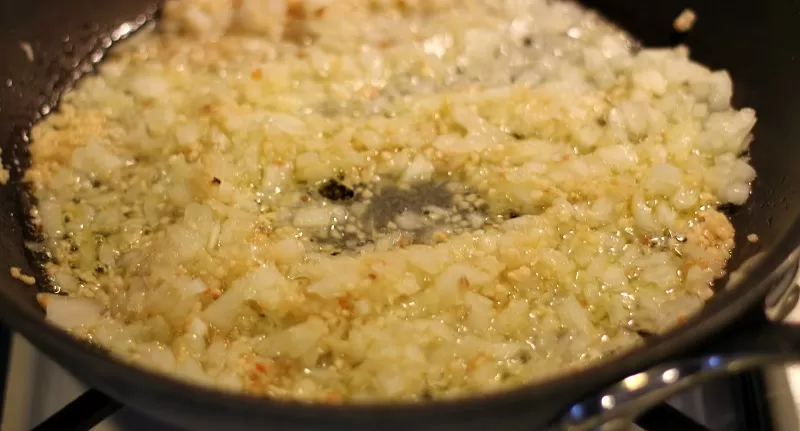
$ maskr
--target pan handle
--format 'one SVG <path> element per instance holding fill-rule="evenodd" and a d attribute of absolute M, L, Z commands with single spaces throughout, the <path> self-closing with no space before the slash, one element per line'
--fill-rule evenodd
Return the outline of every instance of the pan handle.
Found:
<path fill-rule="evenodd" d="M 796 306 L 800 297 L 800 287 L 795 281 L 798 273 L 796 265 L 782 276 L 765 300 L 765 313 L 754 320 L 749 320 L 714 338 L 702 347 L 700 352 L 690 358 L 662 364 L 630 376 L 608 388 L 572 406 L 559 422 L 560 428 L 571 431 L 626 429 L 635 418 L 648 409 L 691 387 L 707 381 L 755 368 L 791 362 L 800 362 L 800 324 L 780 323 Z"/>

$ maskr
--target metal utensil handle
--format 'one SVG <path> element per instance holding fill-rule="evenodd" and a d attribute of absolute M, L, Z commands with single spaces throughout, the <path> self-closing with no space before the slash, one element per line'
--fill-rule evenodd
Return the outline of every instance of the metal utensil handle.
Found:
<path fill-rule="evenodd" d="M 643 411 L 698 383 L 756 367 L 772 361 L 769 357 L 741 356 L 742 357 L 712 355 L 712 356 L 660 366 L 631 376 L 603 392 L 572 407 L 562 423 L 562 428 L 572 431 L 592 430 L 602 425 L 620 421 L 628 424 Z"/>

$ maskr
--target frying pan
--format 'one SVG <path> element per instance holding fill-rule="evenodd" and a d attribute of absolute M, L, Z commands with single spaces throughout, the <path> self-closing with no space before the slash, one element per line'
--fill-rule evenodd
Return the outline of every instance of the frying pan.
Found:
<path fill-rule="evenodd" d="M 415 405 L 393 404 L 354 406 L 314 405 L 233 395 L 196 387 L 129 366 L 47 324 L 34 296 L 37 290 L 12 278 L 7 269 L 0 269 L 0 319 L 84 382 L 127 405 L 172 424 L 188 429 L 355 430 L 532 430 L 552 427 L 586 429 L 604 422 L 632 417 L 644 408 L 695 382 L 750 367 L 800 358 L 800 329 L 774 322 L 797 300 L 796 274 L 800 236 L 800 81 L 800 1 L 686 0 L 647 2 L 631 0 L 588 0 L 583 3 L 596 9 L 650 47 L 687 43 L 694 59 L 715 68 L 728 68 L 735 81 L 734 105 L 754 107 L 760 116 L 750 154 L 758 175 L 751 199 L 743 207 L 729 208 L 737 233 L 732 269 L 749 260 L 751 268 L 741 281 L 725 287 L 722 279 L 718 292 L 698 314 L 670 333 L 649 339 L 644 346 L 586 370 L 503 393 Z M 26 272 L 33 271 L 35 257 L 25 250 L 27 210 L 24 189 L 19 180 L 28 163 L 26 131 L 33 121 L 55 108 L 60 94 L 84 73 L 90 73 L 110 42 L 124 37 L 157 13 L 156 0 L 37 0 L 0 0 L 0 139 L 4 164 L 12 169 L 12 180 L 0 188 L 0 259 L 6 267 L 19 266 Z M 690 34 L 681 37 L 672 31 L 672 20 L 687 6 L 695 10 L 700 18 Z M 19 44 L 28 43 L 35 53 L 31 61 Z M 751 245 L 744 237 L 755 232 L 761 241 Z"/>

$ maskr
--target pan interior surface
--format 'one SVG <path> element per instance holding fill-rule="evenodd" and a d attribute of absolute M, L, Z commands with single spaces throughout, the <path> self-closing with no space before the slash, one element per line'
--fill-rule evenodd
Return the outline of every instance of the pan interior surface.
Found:
<path fill-rule="evenodd" d="M 709 63 L 715 66 L 730 67 L 734 76 L 737 80 L 736 93 L 742 88 L 744 104 L 755 106 L 761 112 L 762 104 L 770 113 L 779 114 L 774 117 L 766 118 L 767 126 L 760 125 L 756 132 L 757 140 L 751 151 L 756 168 L 759 172 L 760 178 L 755 184 L 756 190 L 752 199 L 734 214 L 734 220 L 737 227 L 737 247 L 734 251 L 734 262 L 739 261 L 760 247 L 767 248 L 781 236 L 781 232 L 793 221 L 795 212 L 789 206 L 792 202 L 793 190 L 788 184 L 793 183 L 788 179 L 793 171 L 789 166 L 790 157 L 780 158 L 768 157 L 770 142 L 777 142 L 774 140 L 765 142 L 759 131 L 785 117 L 782 113 L 776 113 L 772 105 L 762 100 L 779 100 L 779 93 L 766 91 L 762 99 L 746 96 L 754 94 L 752 88 L 760 88 L 768 84 L 754 83 L 753 78 L 756 73 L 749 69 L 742 67 L 745 84 L 739 84 L 738 80 L 739 76 L 735 67 L 729 65 L 725 60 L 726 51 L 722 50 L 719 55 L 720 60 L 713 60 Z M 16 294 L 17 301 L 28 316 L 33 316 L 38 312 L 29 291 L 20 290 L 21 294 Z M 692 43 L 695 39 L 690 38 L 689 42 L 693 49 L 693 53 L 698 52 L 699 55 L 708 55 L 710 51 L 702 40 L 696 43 L 700 46 L 696 52 Z M 26 112 L 25 105 L 20 104 L 17 121 L 23 118 L 30 118 L 30 111 Z M 759 244 L 755 245 L 744 238 L 749 233 L 757 233 L 760 239 Z M 21 254 L 9 260 L 24 268 L 25 264 Z M 3 241 L 7 242 L 9 250 L 14 249 L 14 236 L 4 237 Z M 654 15 L 661 13 L 659 17 L 663 23 L 671 16 L 666 12 L 649 12 Z M 14 220 L 9 219 L 8 222 L 14 222 L 15 230 L 8 230 L 20 234 L 20 225 Z M 21 78 L 17 81 L 16 88 L 25 88 L 26 81 Z M 19 156 L 21 152 L 12 153 L 11 149 L 4 148 L 5 158 L 11 153 Z M 768 129 L 765 133 L 765 137 L 776 137 L 775 132 Z M 55 59 L 61 53 L 55 48 L 52 55 Z M 33 77 L 28 85 L 35 86 L 36 76 L 32 75 Z M 2 192 L 15 193 L 11 188 L 5 187 Z M 785 153 L 793 150 L 784 146 L 780 149 Z M 768 216 L 757 216 L 757 214 L 764 214 L 764 211 L 770 211 Z M 20 61 L 21 67 L 33 67 Z M 775 56 L 775 63 L 780 62 L 780 56 Z M 8 123 L 24 127 L 24 123 Z M 647 21 L 638 18 L 636 23 Z M 32 107 L 36 102 L 28 101 Z M 614 15 L 614 7 L 609 15 Z M 22 299 L 22 294 L 26 295 L 27 299 Z M 3 106 L 4 114 L 8 109 Z M 760 119 L 764 119 L 764 115 L 759 115 Z M 620 18 L 624 25 L 625 18 Z M 8 127 L 4 120 L 3 127 Z M 11 314 L 19 316 L 19 312 Z M 15 99 L 12 93 L 11 101 Z M 768 169 L 763 169 L 759 167 L 764 166 Z M 650 16 L 651 21 L 656 18 Z M 46 88 L 46 86 L 41 86 L 37 88 Z M 704 27 L 699 27 L 699 32 Z M 48 55 L 46 50 L 43 55 Z M 705 35 L 702 31 L 699 35 Z M 779 145 L 775 144 L 773 149 Z M 759 190 L 765 192 L 760 194 Z"/>

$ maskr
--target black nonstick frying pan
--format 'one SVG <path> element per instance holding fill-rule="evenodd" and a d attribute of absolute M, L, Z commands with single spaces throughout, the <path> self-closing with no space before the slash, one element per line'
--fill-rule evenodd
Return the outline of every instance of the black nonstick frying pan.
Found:
<path fill-rule="evenodd" d="M 27 219 L 19 177 L 26 166 L 26 132 L 31 123 L 54 107 L 60 94 L 83 73 L 90 73 L 109 41 L 122 37 L 156 14 L 157 2 L 145 0 L 0 0 L 0 139 L 4 164 L 12 169 L 12 180 L 0 190 L 0 319 L 85 382 L 117 400 L 170 423 L 192 430 L 238 429 L 303 430 L 317 429 L 364 430 L 533 430 L 551 427 L 588 428 L 611 419 L 635 416 L 638 411 L 695 382 L 748 367 L 800 358 L 800 329 L 773 322 L 797 301 L 797 289 L 794 285 L 800 241 L 800 31 L 800 1 L 687 0 L 648 2 L 629 0 L 585 0 L 647 45 L 688 44 L 695 59 L 714 68 L 727 68 L 735 80 L 735 105 L 755 107 L 759 118 L 751 153 L 758 176 L 752 197 L 744 207 L 729 208 L 738 234 L 731 270 L 762 252 L 744 280 L 721 290 L 696 317 L 668 334 L 654 338 L 637 350 L 578 373 L 507 392 L 461 400 L 412 405 L 391 404 L 360 406 L 310 405 L 227 394 L 188 385 L 123 364 L 97 348 L 88 345 L 45 323 L 44 315 L 34 299 L 35 289 L 12 278 L 7 268 L 15 265 L 32 272 L 31 257 L 24 246 Z M 699 18 L 694 29 L 686 36 L 672 31 L 672 21 L 687 6 L 695 10 Z M 30 44 L 35 57 L 30 61 L 20 43 Z M 751 245 L 744 237 L 755 232 L 761 241 Z"/>

